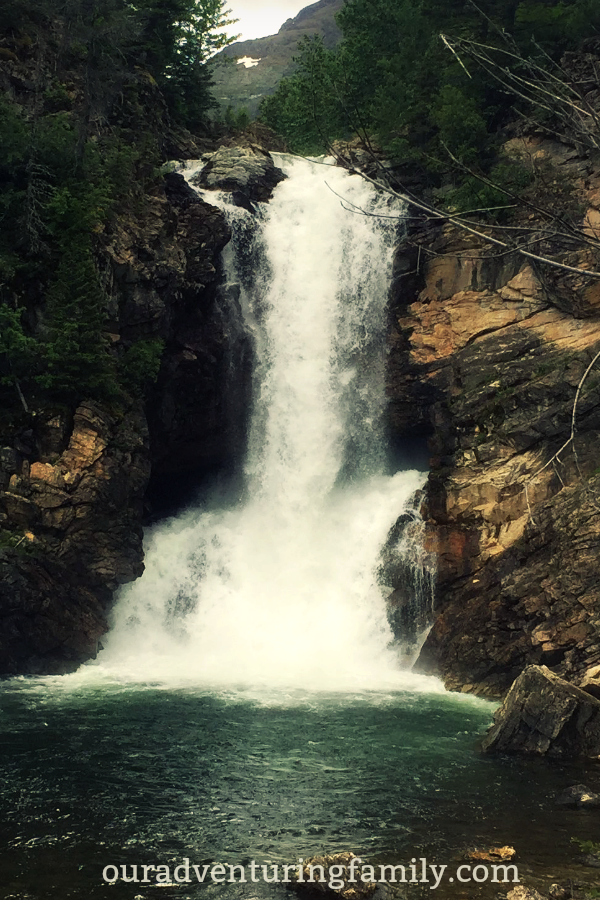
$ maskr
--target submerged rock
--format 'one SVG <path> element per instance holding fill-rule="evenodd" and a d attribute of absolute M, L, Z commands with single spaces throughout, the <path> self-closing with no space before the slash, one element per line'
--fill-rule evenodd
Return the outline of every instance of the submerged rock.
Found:
<path fill-rule="evenodd" d="M 496 714 L 494 723 L 483 741 L 482 747 L 485 752 L 510 752 L 566 758 L 583 757 L 598 757 L 600 753 L 600 701 L 555 675 L 546 666 L 529 666 L 514 682 L 503 704 Z"/>
<path fill-rule="evenodd" d="M 519 885 L 509 892 L 507 896 L 508 900 L 544 900 L 544 896 L 535 889 L 526 887 L 523 885 Z"/>
<path fill-rule="evenodd" d="M 556 799 L 556 805 L 574 808 L 600 807 L 600 794 L 590 791 L 584 784 L 579 784 L 571 786 L 563 791 Z"/>
<path fill-rule="evenodd" d="M 379 885 L 373 881 L 363 882 L 362 877 L 363 872 L 362 866 L 357 863 L 359 859 L 352 851 L 338 854 L 311 857 L 304 860 L 302 868 L 302 875 L 296 874 L 294 880 L 290 883 L 290 887 L 299 892 L 308 894 L 315 893 L 341 897 L 345 900 L 365 900 L 375 894 Z"/>
<path fill-rule="evenodd" d="M 512 847 L 507 845 L 500 847 L 492 847 L 486 850 L 474 850 L 467 854 L 467 858 L 474 860 L 478 860 L 494 862 L 501 860 L 511 860 L 516 854 L 516 850 Z"/>

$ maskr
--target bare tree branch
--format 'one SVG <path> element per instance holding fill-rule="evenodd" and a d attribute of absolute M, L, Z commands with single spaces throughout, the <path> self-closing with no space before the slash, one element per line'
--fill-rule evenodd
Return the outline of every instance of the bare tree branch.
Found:
<path fill-rule="evenodd" d="M 442 42 L 459 58 L 461 53 L 477 62 L 489 76 L 495 80 L 507 93 L 549 113 L 561 122 L 565 135 L 570 141 L 595 150 L 600 149 L 600 117 L 587 98 L 559 64 L 553 63 L 559 74 L 555 74 L 522 54 L 516 45 L 511 45 L 511 49 L 496 47 L 465 38 L 453 38 L 440 33 Z"/>

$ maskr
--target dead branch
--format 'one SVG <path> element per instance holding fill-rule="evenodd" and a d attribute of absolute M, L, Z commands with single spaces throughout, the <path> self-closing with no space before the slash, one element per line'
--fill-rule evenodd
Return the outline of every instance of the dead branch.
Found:
<path fill-rule="evenodd" d="M 559 74 L 554 73 L 521 53 L 516 45 L 511 44 L 509 49 L 493 46 L 464 38 L 453 38 L 441 33 L 440 38 L 458 59 L 461 54 L 473 60 L 508 93 L 551 114 L 561 122 L 565 135 L 570 141 L 594 150 L 600 149 L 600 119 L 597 112 L 577 84 L 572 82 L 559 64 L 553 63 Z"/>
<path fill-rule="evenodd" d="M 514 252 L 526 258 L 566 271 L 592 278 L 600 279 L 600 272 L 571 266 L 541 255 L 533 253 L 516 244 L 512 245 L 495 237 L 486 234 L 479 228 L 474 227 L 466 223 L 459 214 L 451 214 L 441 211 L 422 201 L 417 201 L 406 194 L 397 192 L 388 186 L 355 169 L 350 170 L 360 175 L 379 189 L 387 192 L 408 204 L 425 212 L 433 218 L 447 220 L 457 227 L 479 238 L 485 242 L 501 247 L 506 250 Z"/>

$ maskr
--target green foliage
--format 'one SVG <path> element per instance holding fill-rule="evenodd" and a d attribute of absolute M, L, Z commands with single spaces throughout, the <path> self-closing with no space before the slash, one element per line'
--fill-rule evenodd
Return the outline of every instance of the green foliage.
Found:
<path fill-rule="evenodd" d="M 18 108 L 6 98 L 0 97 L 0 171 L 4 174 L 16 165 L 21 164 L 25 157 L 29 135 L 28 128 Z"/>
<path fill-rule="evenodd" d="M 596 858 L 600 860 L 600 844 L 587 839 L 583 839 L 572 837 L 571 842 L 576 844 L 581 852 Z"/>
<path fill-rule="evenodd" d="M 316 40 L 300 46 L 297 73 L 281 83 L 276 93 L 262 103 L 261 118 L 284 136 L 293 149 L 303 153 L 326 149 L 333 139 L 354 133 L 369 134 L 394 160 L 416 167 L 436 185 L 454 168 L 453 156 L 464 166 L 489 174 L 497 165 L 496 129 L 512 112 L 516 100 L 481 69 L 469 73 L 439 39 L 440 33 L 505 46 L 503 33 L 512 35 L 524 54 L 540 51 L 531 43 L 532 37 L 542 43 L 544 51 L 555 58 L 600 27 L 600 5 L 594 0 L 552 0 L 543 4 L 536 0 L 478 0 L 477 5 L 462 0 L 348 0 L 337 17 L 344 37 L 336 51 L 328 54 Z M 464 195 L 471 194 L 468 206 L 502 202 L 502 194 L 483 187 L 455 169 L 455 181 L 464 182 Z M 518 188 L 524 175 L 520 172 L 512 180 Z M 507 177 L 505 172 L 496 168 L 494 176 Z"/>
<path fill-rule="evenodd" d="M 243 107 L 236 111 L 235 111 L 231 105 L 228 105 L 224 114 L 224 123 L 228 129 L 235 131 L 243 131 L 249 127 L 251 121 L 249 112 L 246 107 Z"/>
<path fill-rule="evenodd" d="M 303 150 L 302 143 L 307 144 L 306 135 L 314 135 L 322 149 L 334 139 L 354 132 L 375 134 L 380 144 L 396 158 L 424 162 L 428 157 L 443 156 L 443 144 L 461 158 L 473 160 L 488 144 L 489 119 L 497 112 L 497 97 L 485 112 L 480 103 L 480 89 L 472 84 L 456 61 L 445 50 L 437 35 L 448 15 L 447 4 L 427 3 L 416 0 L 349 0 L 337 18 L 345 37 L 337 51 L 327 53 L 317 41 L 303 43 L 300 48 L 298 73 L 283 81 L 275 95 L 262 105 L 261 114 L 267 123 L 283 134 L 294 149 Z"/>
<path fill-rule="evenodd" d="M 436 127 L 439 142 L 446 147 L 459 161 L 469 165 L 476 164 L 481 148 L 485 146 L 487 135 L 486 123 L 479 110 L 476 98 L 470 97 L 458 87 L 448 84 L 442 86 L 434 101 L 431 111 L 431 121 Z"/>
<path fill-rule="evenodd" d="M 89 239 L 80 238 L 65 249 L 48 291 L 47 310 L 48 341 L 43 342 L 44 372 L 38 379 L 43 388 L 60 400 L 75 402 L 83 395 L 107 400 L 116 396 L 117 388 L 114 360 L 109 354 L 104 332 L 107 312 L 107 299 L 100 286 Z"/>
<path fill-rule="evenodd" d="M 43 19 L 44 14 L 43 3 L 41 0 L 3 0 L 2 7 L 2 26 L 8 32 L 18 33 L 24 28 Z"/>
<path fill-rule="evenodd" d="M 50 87 L 45 90 L 43 96 L 46 109 L 51 112 L 57 112 L 71 110 L 73 102 L 64 84 L 55 81 Z"/>
<path fill-rule="evenodd" d="M 15 236 L 13 232 L 13 224 L 19 216 L 25 201 L 27 180 L 26 175 L 26 166 L 29 138 L 29 130 L 15 105 L 4 99 L 0 99 L 0 220 L 2 224 L 0 231 L 0 281 L 12 278 L 19 268 L 20 262 L 19 256 L 15 252 Z"/>
<path fill-rule="evenodd" d="M 37 357 L 37 343 L 33 337 L 27 335 L 23 327 L 23 309 L 10 309 L 7 305 L 0 305 L 0 384 L 7 385 L 15 384 L 15 380 L 27 380 L 35 373 Z"/>
<path fill-rule="evenodd" d="M 136 396 L 142 396 L 148 386 L 156 381 L 159 372 L 164 345 L 164 341 L 158 338 L 139 341 L 134 344 L 126 351 L 120 366 L 120 379 L 127 392 Z"/>
<path fill-rule="evenodd" d="M 501 159 L 491 169 L 485 178 L 491 183 L 486 183 L 475 176 L 467 175 L 458 188 L 451 191 L 446 198 L 446 205 L 454 211 L 461 212 L 472 210 L 500 210 L 513 204 L 515 199 L 533 180 L 533 173 L 523 165 L 512 159 Z M 502 214 L 496 214 L 496 218 L 503 218 Z"/>
<path fill-rule="evenodd" d="M 583 839 L 572 837 L 571 842 L 576 844 L 582 853 L 600 862 L 600 843 L 595 842 L 587 839 Z M 591 900 L 597 900 L 600 896 L 600 889 L 593 888 L 584 895 Z M 590 477 L 597 475 L 600 469 L 597 469 Z"/>
<path fill-rule="evenodd" d="M 298 70 L 292 77 L 283 80 L 274 96 L 264 99 L 261 109 L 261 117 L 278 133 L 284 135 L 294 150 L 303 154 L 321 153 L 326 151 L 331 141 L 345 135 L 348 129 L 340 90 L 343 83 L 343 75 L 339 56 L 333 51 L 326 50 L 320 37 L 305 38 L 299 43 Z"/>
<path fill-rule="evenodd" d="M 95 237 L 108 226 L 125 200 L 131 208 L 138 191 L 158 177 L 155 170 L 158 158 L 150 135 L 131 142 L 114 133 L 80 144 L 81 135 L 75 118 L 66 111 L 44 112 L 34 120 L 26 120 L 15 105 L 3 100 L 0 111 L 0 209 L 3 221 L 0 237 L 0 385 L 3 402 L 15 408 L 20 403 L 19 388 L 29 400 L 75 403 L 83 398 L 112 399 L 120 393 L 119 374 L 105 337 L 107 300 L 100 284 L 95 261 Z M 46 301 L 42 325 L 33 332 L 34 319 L 25 316 L 22 303 L 29 290 L 37 293 L 43 284 Z M 49 106 L 55 108 L 52 90 Z"/>
<path fill-rule="evenodd" d="M 227 25 L 234 24 L 225 7 L 225 0 L 142 0 L 136 7 L 142 23 L 142 33 L 141 44 L 149 71 L 153 74 L 167 101 L 171 111 L 180 122 L 192 129 L 203 126 L 206 112 L 217 105 L 210 92 L 212 74 L 208 64 L 212 55 L 233 41 L 235 37 L 227 37 L 222 30 Z"/>
<path fill-rule="evenodd" d="M 219 30 L 229 22 L 223 0 L 84 0 L 62 0 L 58 7 L 53 0 L 3 0 L 2 31 L 16 51 L 30 54 L 53 45 L 53 66 L 37 66 L 36 101 L 26 111 L 5 97 L 0 102 L 0 404 L 16 412 L 37 402 L 74 404 L 86 397 L 112 401 L 127 393 L 140 395 L 157 376 L 163 347 L 159 339 L 138 342 L 119 357 L 107 338 L 109 301 L 96 266 L 100 237 L 123 209 L 138 210 L 145 192 L 159 177 L 158 122 L 164 113 L 157 84 L 166 98 L 172 122 L 200 128 L 213 101 L 210 92 L 210 56 L 233 40 Z M 246 127 L 248 116 L 243 110 L 236 118 L 237 127 Z M 5 48 L 4 55 L 15 57 L 13 50 Z"/>
<path fill-rule="evenodd" d="M 120 203 L 131 193 L 132 180 L 144 151 L 113 136 L 85 143 L 78 163 L 78 136 L 71 117 L 63 112 L 43 116 L 26 126 L 14 107 L 5 103 L 0 130 L 1 168 L 4 176 L 0 192 L 0 205 L 4 218 L 0 248 L 0 267 L 6 300 L 0 307 L 0 384 L 8 388 L 17 382 L 30 397 L 50 398 L 69 403 L 88 397 L 111 400 L 119 391 L 118 373 L 105 339 L 107 298 L 101 288 L 94 260 L 93 240 L 117 212 Z M 31 277 L 48 284 L 44 328 L 36 338 L 24 324 L 23 310 L 15 305 L 14 292 Z M 8 403 L 19 402 L 15 389 L 8 391 Z"/>
<path fill-rule="evenodd" d="M 600 29 L 600 12 L 596 0 L 570 0 L 570 2 L 542 3 L 538 2 L 521 2 L 516 10 L 515 21 L 515 32 L 526 39 L 533 34 L 538 42 L 549 47 L 556 54 L 574 47 L 585 37 Z"/>
<path fill-rule="evenodd" d="M 0 529 L 0 549 L 8 549 L 13 548 L 20 539 L 20 536 L 13 532 L 4 529 Z"/>

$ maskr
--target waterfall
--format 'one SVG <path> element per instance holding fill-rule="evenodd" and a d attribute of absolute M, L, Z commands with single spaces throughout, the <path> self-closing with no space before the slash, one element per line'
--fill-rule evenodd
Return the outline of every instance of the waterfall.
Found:
<path fill-rule="evenodd" d="M 381 552 L 391 528 L 425 479 L 421 472 L 389 472 L 385 438 L 385 327 L 392 252 L 401 211 L 361 179 L 337 167 L 280 156 L 277 161 L 288 177 L 256 215 L 230 206 L 223 195 L 207 194 L 207 199 L 227 209 L 235 236 L 226 254 L 228 280 L 241 284 L 239 301 L 254 342 L 256 358 L 247 457 L 237 498 L 215 497 L 152 529 L 147 537 L 145 575 L 119 594 L 111 629 L 96 665 L 122 678 L 192 682 L 196 684 L 258 684 L 338 689 L 414 686 L 430 681 L 401 670 L 386 615 L 385 596 L 376 576 Z"/>

